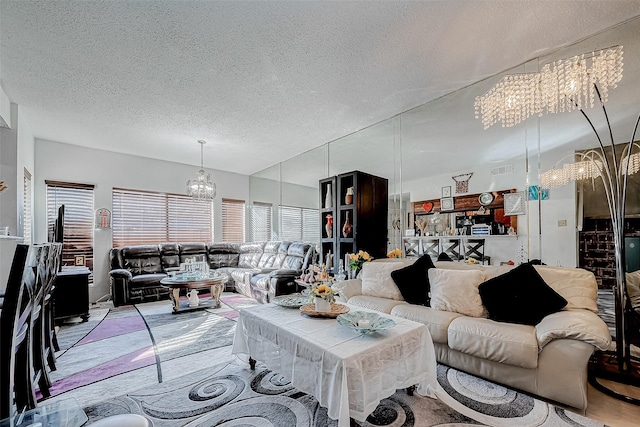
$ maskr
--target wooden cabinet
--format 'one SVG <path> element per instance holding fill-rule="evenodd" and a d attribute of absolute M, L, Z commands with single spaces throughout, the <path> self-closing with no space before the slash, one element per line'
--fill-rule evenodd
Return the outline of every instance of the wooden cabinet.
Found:
<path fill-rule="evenodd" d="M 337 266 L 340 259 L 344 260 L 346 253 L 354 253 L 360 250 L 367 251 L 373 258 L 385 258 L 387 249 L 388 179 L 358 171 L 354 171 L 329 178 L 320 181 L 321 230 L 322 242 L 321 262 L 325 263 L 330 249 L 333 256 L 333 266 Z M 326 228 L 330 220 L 332 224 L 330 236 Z M 331 196 L 327 197 L 328 188 L 331 187 Z M 332 199 L 329 207 L 329 199 Z M 327 219 L 330 214 L 331 220 Z"/>
<path fill-rule="evenodd" d="M 53 296 L 55 322 L 59 324 L 65 319 L 73 317 L 81 317 L 83 321 L 87 321 L 89 317 L 89 276 L 91 272 L 87 267 L 73 267 L 69 268 L 65 268 L 57 274 Z"/>

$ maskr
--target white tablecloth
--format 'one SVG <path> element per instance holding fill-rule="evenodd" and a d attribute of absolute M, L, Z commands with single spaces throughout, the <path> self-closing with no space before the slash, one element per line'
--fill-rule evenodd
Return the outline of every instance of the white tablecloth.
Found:
<path fill-rule="evenodd" d="M 398 389 L 418 384 L 418 393 L 434 397 L 437 383 L 435 353 L 431 337 L 425 325 L 386 314 L 382 315 L 393 319 L 397 325 L 387 330 L 368 335 L 362 335 L 355 330 L 338 324 L 335 319 L 311 318 L 304 315 L 298 310 L 267 304 L 240 310 L 232 352 L 246 354 L 263 363 L 270 369 L 287 377 L 297 389 L 314 396 L 322 406 L 327 408 L 329 417 L 338 420 L 340 426 L 349 426 L 349 416 L 362 422 L 375 409 L 381 400 L 390 396 Z M 352 311 L 369 311 L 358 307 L 349 306 Z"/>

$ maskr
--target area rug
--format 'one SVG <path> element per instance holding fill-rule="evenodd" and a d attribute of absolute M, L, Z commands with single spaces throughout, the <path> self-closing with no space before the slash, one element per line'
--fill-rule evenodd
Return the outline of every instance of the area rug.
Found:
<path fill-rule="evenodd" d="M 61 351 L 57 353 L 59 370 L 51 373 L 53 383 L 50 391 L 53 396 L 103 380 L 151 366 L 156 367 L 154 378 L 145 378 L 150 382 L 161 383 L 169 367 L 165 362 L 201 352 L 231 345 L 235 332 L 237 309 L 256 304 L 255 300 L 237 295 L 222 297 L 222 308 L 210 309 L 173 314 L 169 301 L 111 308 L 102 319 L 62 327 L 58 334 Z"/>
<path fill-rule="evenodd" d="M 91 421 L 116 414 L 133 413 L 143 415 L 151 421 L 153 426 L 171 427 L 186 426 L 246 426 L 309 427 L 336 426 L 337 422 L 327 417 L 326 409 L 319 406 L 316 399 L 295 389 L 285 377 L 260 366 L 253 372 L 247 367 L 226 364 L 191 373 L 180 378 L 83 408 Z M 439 400 L 417 395 L 410 396 L 402 389 L 383 401 L 365 422 L 356 422 L 361 426 L 391 426 L 395 427 L 428 426 L 570 426 L 596 427 L 601 424 L 525 395 L 444 366 L 438 366 Z"/>

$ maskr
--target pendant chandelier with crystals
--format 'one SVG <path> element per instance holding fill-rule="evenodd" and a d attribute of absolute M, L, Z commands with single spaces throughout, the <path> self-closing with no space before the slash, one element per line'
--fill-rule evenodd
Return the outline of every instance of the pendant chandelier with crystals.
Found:
<path fill-rule="evenodd" d="M 603 103 L 607 101 L 609 88 L 615 88 L 622 77 L 623 65 L 623 46 L 616 46 L 544 65 L 540 72 L 521 74 L 507 75 L 484 95 L 475 98 L 475 119 L 481 119 L 485 129 L 500 121 L 503 127 L 511 127 L 535 114 L 556 113 L 585 108 L 593 108 L 598 95 L 595 89 L 596 83 L 600 91 L 600 97 Z"/>
<path fill-rule="evenodd" d="M 201 140 L 197 141 L 201 146 L 201 165 L 196 177 L 196 178 L 187 182 L 187 194 L 197 200 L 211 200 L 215 198 L 216 194 L 216 184 L 211 181 L 211 176 L 205 172 L 203 164 L 203 148 L 207 141 Z"/>

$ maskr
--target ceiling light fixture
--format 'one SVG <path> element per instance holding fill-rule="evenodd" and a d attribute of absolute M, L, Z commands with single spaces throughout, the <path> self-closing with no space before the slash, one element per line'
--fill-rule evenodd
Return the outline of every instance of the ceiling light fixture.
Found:
<path fill-rule="evenodd" d="M 622 78 L 623 64 L 623 50 L 622 45 L 600 50 L 547 64 L 543 66 L 541 72 L 509 75 L 502 78 L 496 85 L 483 95 L 475 98 L 475 118 L 481 118 L 485 129 L 500 121 L 503 127 L 511 127 L 535 114 L 554 113 L 569 111 L 586 107 L 593 108 L 596 98 L 600 98 L 603 103 L 607 101 L 609 88 L 614 89 Z M 599 93 L 597 93 L 596 84 L 598 85 Z"/>
<path fill-rule="evenodd" d="M 216 195 L 216 184 L 211 181 L 211 176 L 205 172 L 203 164 L 203 148 L 207 141 L 201 140 L 197 141 L 201 146 L 201 165 L 196 178 L 187 182 L 187 194 L 193 198 L 192 199 L 209 201 L 214 199 Z"/>
<path fill-rule="evenodd" d="M 640 119 L 636 120 L 630 139 L 621 151 L 616 146 L 605 104 L 608 98 L 608 90 L 615 88 L 622 77 L 623 55 L 622 46 L 615 46 L 544 65 L 538 73 L 507 75 L 485 94 L 475 98 L 475 118 L 481 118 L 485 129 L 500 121 L 503 127 L 514 126 L 534 114 L 554 113 L 579 110 L 595 134 L 600 147 L 575 154 L 579 158 L 560 167 L 557 163 L 551 170 L 540 174 L 540 188 L 555 188 L 577 180 L 600 178 L 603 183 L 612 224 L 615 259 L 616 285 L 614 289 L 616 322 L 615 326 L 616 352 L 597 352 L 594 358 L 602 365 L 614 370 L 608 378 L 596 367 L 590 372 L 590 383 L 599 390 L 622 400 L 639 405 L 640 400 L 614 391 L 597 381 L 599 377 L 611 379 L 616 367 L 609 364 L 613 361 L 617 364 L 616 380 L 630 384 L 639 360 L 630 355 L 630 341 L 633 332 L 626 322 L 636 313 L 627 313 L 632 309 L 627 302 L 624 229 L 628 176 L 640 170 L 640 154 L 631 152 L 640 147 L 634 142 Z M 607 155 L 607 150 L 600 135 L 584 109 L 593 108 L 596 98 L 602 107 L 608 130 L 611 155 Z"/>

